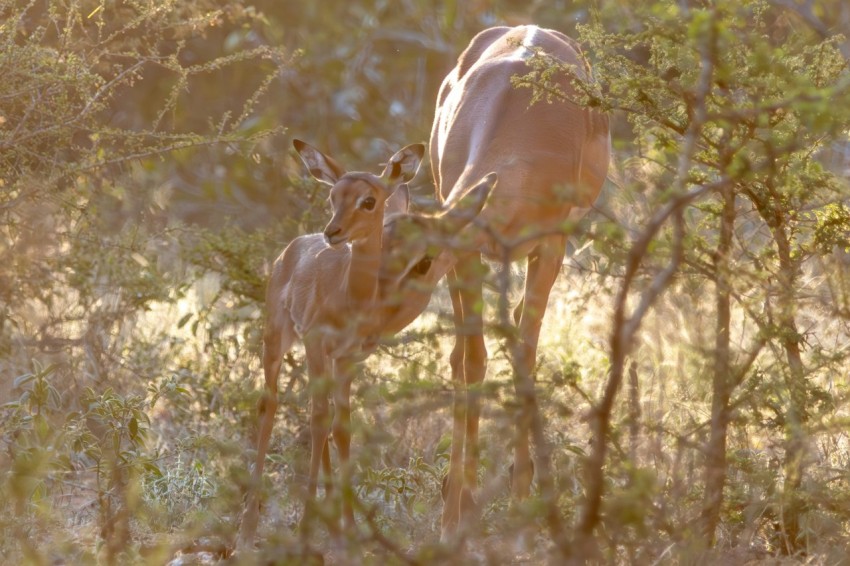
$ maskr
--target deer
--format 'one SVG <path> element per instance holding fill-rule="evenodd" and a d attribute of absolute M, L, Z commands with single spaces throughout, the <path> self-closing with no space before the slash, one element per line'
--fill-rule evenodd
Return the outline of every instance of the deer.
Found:
<path fill-rule="evenodd" d="M 499 180 L 477 220 L 488 227 L 480 232 L 477 250 L 459 256 L 447 276 L 457 337 L 449 360 L 456 393 L 447 487 L 441 522 L 441 538 L 453 537 L 461 521 L 462 505 L 477 488 L 480 399 L 476 389 L 485 376 L 488 355 L 483 338 L 482 295 L 482 257 L 499 261 L 527 259 L 523 295 L 514 314 L 518 343 L 513 361 L 515 386 L 519 394 L 531 387 L 540 331 L 549 296 L 565 258 L 568 233 L 562 226 L 584 217 L 600 194 L 609 167 L 610 139 L 608 116 L 573 102 L 579 93 L 566 72 L 554 78 L 567 98 L 532 104 L 532 91 L 512 86 L 511 77 L 530 73 L 529 59 L 539 52 L 571 67 L 579 80 L 588 81 L 591 70 L 577 42 L 560 32 L 531 25 L 490 27 L 473 38 L 439 88 L 429 150 L 438 202 L 450 201 L 482 172 L 494 172 Z M 529 421 L 520 417 L 515 438 L 511 490 L 515 500 L 529 496 L 533 470 L 529 446 Z"/>
<path fill-rule="evenodd" d="M 472 39 L 440 86 L 429 146 L 429 152 L 438 203 L 456 202 L 481 177 L 490 173 L 498 179 L 482 211 L 465 231 L 476 230 L 474 241 L 464 250 L 456 249 L 441 267 L 446 273 L 453 310 L 456 340 L 449 359 L 454 390 L 451 445 L 441 521 L 441 540 L 449 541 L 456 536 L 462 521 L 468 521 L 478 481 L 480 397 L 479 386 L 485 376 L 488 357 L 485 343 L 482 311 L 483 258 L 504 263 L 527 259 L 523 295 L 514 313 L 517 347 L 513 348 L 514 385 L 518 395 L 533 389 L 533 375 L 541 326 L 552 287 L 564 261 L 569 230 L 564 227 L 584 216 L 598 197 L 607 175 L 610 153 L 608 116 L 573 102 L 579 92 L 566 72 L 554 79 L 567 98 L 533 104 L 531 91 L 514 87 L 510 78 L 531 73 L 530 59 L 538 52 L 570 67 L 578 80 L 588 81 L 591 71 L 577 42 L 560 32 L 531 25 L 487 28 Z M 534 471 L 529 446 L 530 419 L 522 416 L 517 422 L 510 487 L 514 500 L 528 497 Z M 390 244 L 391 249 L 413 250 L 401 244 Z M 404 311 L 399 316 L 404 320 L 412 314 Z M 406 294 L 403 284 L 398 293 Z"/>
<path fill-rule="evenodd" d="M 390 157 L 382 173 L 349 172 L 336 160 L 297 138 L 292 144 L 311 176 L 328 187 L 334 213 L 322 233 L 298 236 L 289 243 L 273 265 L 266 293 L 266 312 L 263 340 L 264 391 L 258 403 L 259 422 L 251 482 L 236 548 L 243 549 L 252 544 L 259 520 L 260 506 L 259 490 L 278 403 L 278 378 L 284 356 L 299 338 L 304 346 L 310 394 L 310 421 L 311 451 L 306 504 L 301 524 L 307 520 L 309 504 L 317 495 L 320 466 L 329 480 L 332 474 L 328 439 L 331 434 L 338 454 L 343 498 L 342 521 L 345 529 L 355 526 L 349 469 L 350 447 L 350 392 L 356 364 L 366 358 L 386 336 L 397 333 L 415 319 L 426 306 L 432 289 L 451 263 L 450 253 L 442 252 L 427 256 L 414 248 L 415 261 L 407 261 L 402 249 L 391 256 L 384 251 L 385 232 L 408 234 L 407 223 L 450 238 L 464 228 L 480 211 L 496 179 L 491 176 L 476 185 L 465 197 L 432 214 L 408 214 L 409 194 L 407 183 L 416 175 L 425 151 L 424 143 L 407 145 Z M 333 416 L 329 406 L 329 397 L 333 398 Z"/>

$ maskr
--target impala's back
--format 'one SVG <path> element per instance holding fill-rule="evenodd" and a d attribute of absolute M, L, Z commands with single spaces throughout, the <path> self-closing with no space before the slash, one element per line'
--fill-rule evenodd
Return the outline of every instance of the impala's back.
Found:
<path fill-rule="evenodd" d="M 531 223 L 542 232 L 554 230 L 566 218 L 580 216 L 596 200 L 606 176 L 609 158 L 609 130 L 607 117 L 564 100 L 531 104 L 531 89 L 512 87 L 511 76 L 528 74 L 532 69 L 526 63 L 537 49 L 572 66 L 580 79 L 586 79 L 588 67 L 576 43 L 562 33 L 533 26 L 490 28 L 475 37 L 441 87 L 430 144 L 430 156 L 439 199 L 452 200 L 489 172 L 497 172 L 499 181 L 481 217 L 503 238 L 514 239 L 528 236 Z M 568 97 L 576 92 L 569 77 L 562 73 L 556 80 Z M 483 251 L 488 255 L 498 255 L 494 242 L 484 242 Z M 514 256 L 526 255 L 533 242 L 514 249 Z"/>

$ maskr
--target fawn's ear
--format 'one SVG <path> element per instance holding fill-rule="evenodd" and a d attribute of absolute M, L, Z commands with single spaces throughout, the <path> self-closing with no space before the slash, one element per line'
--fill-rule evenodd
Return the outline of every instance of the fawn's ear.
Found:
<path fill-rule="evenodd" d="M 409 193 L 409 188 L 407 183 L 401 183 L 395 190 L 386 201 L 385 208 L 385 216 L 390 214 L 405 213 L 408 211 L 410 198 Z"/>
<path fill-rule="evenodd" d="M 496 173 L 491 172 L 481 180 L 461 197 L 453 202 L 447 203 L 445 212 L 440 215 L 439 220 L 440 229 L 443 234 L 452 235 L 457 233 L 475 219 L 484 207 L 491 192 L 497 181 Z"/>
<path fill-rule="evenodd" d="M 319 181 L 333 186 L 346 171 L 337 161 L 323 153 L 314 147 L 298 139 L 293 139 L 293 145 L 296 151 L 312 176 Z"/>
<path fill-rule="evenodd" d="M 387 184 L 391 186 L 397 183 L 406 183 L 413 179 L 417 172 L 421 163 L 425 150 L 424 144 L 419 143 L 406 146 L 394 154 L 387 163 L 384 171 L 381 176 Z"/>

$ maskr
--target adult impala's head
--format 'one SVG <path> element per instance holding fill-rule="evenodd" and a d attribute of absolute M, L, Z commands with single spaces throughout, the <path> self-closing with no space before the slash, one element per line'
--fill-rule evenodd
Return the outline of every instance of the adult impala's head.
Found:
<path fill-rule="evenodd" d="M 407 203 L 403 203 L 404 212 L 389 213 L 384 222 L 380 279 L 383 331 L 387 335 L 395 334 L 409 324 L 425 309 L 438 282 L 454 265 L 457 251 L 477 247 L 477 239 L 482 233 L 482 227 L 472 225 L 482 210 L 497 180 L 496 173 L 490 173 L 470 188 L 459 198 L 445 203 L 442 211 L 432 215 L 406 213 Z"/>
<path fill-rule="evenodd" d="M 323 232 L 329 245 L 334 246 L 367 238 L 384 223 L 376 221 L 376 215 L 384 215 L 385 206 L 388 211 L 398 210 L 407 201 L 406 186 L 401 187 L 414 177 L 420 165 L 425 149 L 424 144 L 410 144 L 391 156 L 380 176 L 364 172 L 347 172 L 337 161 L 301 140 L 294 140 L 293 145 L 312 176 L 331 187 L 329 199 L 333 207 L 333 216 Z"/>

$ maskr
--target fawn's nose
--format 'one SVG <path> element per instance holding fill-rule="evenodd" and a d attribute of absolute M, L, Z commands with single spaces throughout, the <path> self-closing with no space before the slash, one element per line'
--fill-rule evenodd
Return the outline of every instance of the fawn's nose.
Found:
<path fill-rule="evenodd" d="M 328 244 L 332 245 L 340 243 L 343 240 L 340 240 L 339 236 L 342 230 L 338 227 L 334 226 L 328 226 L 324 232 L 324 236 Z"/>

